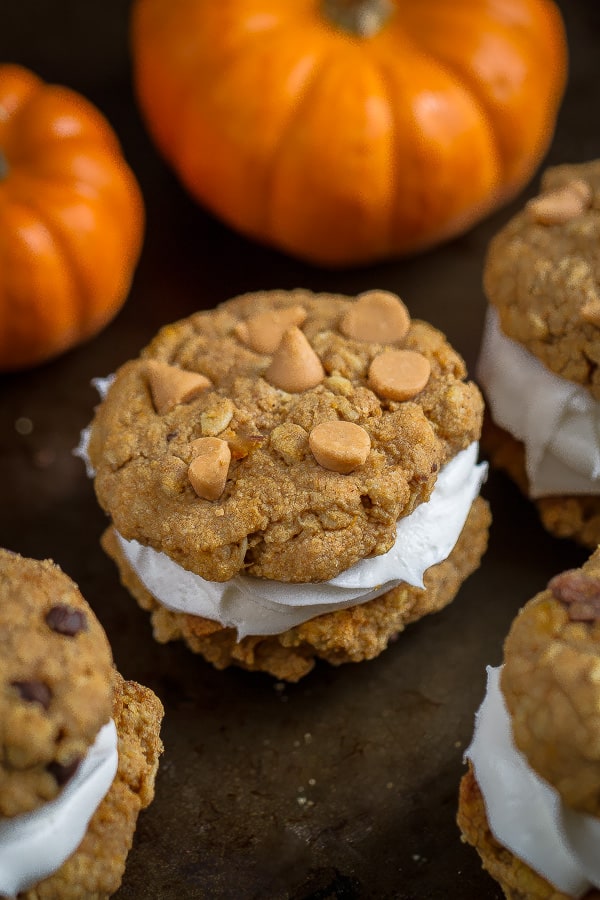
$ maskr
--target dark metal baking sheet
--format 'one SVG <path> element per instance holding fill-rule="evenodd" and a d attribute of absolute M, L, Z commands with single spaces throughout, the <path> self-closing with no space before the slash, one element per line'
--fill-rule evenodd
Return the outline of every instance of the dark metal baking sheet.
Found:
<path fill-rule="evenodd" d="M 232 669 L 219 673 L 178 644 L 160 646 L 152 640 L 148 620 L 119 584 L 115 569 L 97 543 L 106 522 L 80 463 L 71 453 L 96 401 L 90 378 L 106 374 L 141 349 L 161 325 L 244 291 L 299 286 L 354 294 L 376 286 L 399 292 L 415 315 L 443 329 L 474 371 L 485 306 L 480 283 L 486 243 L 535 187 L 465 236 L 417 258 L 354 271 L 323 272 L 246 241 L 193 204 L 155 152 L 140 119 L 132 96 L 127 32 L 130 3 L 116 0 L 95 4 L 72 0 L 24 0 L 0 5 L 0 59 L 27 64 L 45 78 L 73 86 L 95 101 L 111 120 L 144 190 L 148 220 L 146 242 L 129 301 L 111 326 L 93 341 L 36 370 L 0 378 L 0 544 L 29 556 L 54 558 L 78 583 L 108 632 L 120 672 L 154 688 L 165 704 L 164 753 L 154 803 L 140 818 L 119 900 L 202 898 L 273 900 L 396 898 L 400 900 L 491 900 L 502 895 L 470 848 L 462 844 L 455 823 L 457 789 L 476 708 L 483 694 L 486 665 L 500 662 L 503 637 L 519 607 L 558 571 L 581 563 L 588 553 L 544 533 L 531 506 L 503 476 L 492 473 L 484 489 L 494 515 L 489 549 L 482 566 L 445 611 L 413 625 L 376 661 L 335 669 L 323 664 L 296 686 L 283 686 L 267 676 Z M 581 161 L 599 155 L 600 11 L 590 0 L 563 0 L 572 55 L 570 81 L 547 162 Z"/>

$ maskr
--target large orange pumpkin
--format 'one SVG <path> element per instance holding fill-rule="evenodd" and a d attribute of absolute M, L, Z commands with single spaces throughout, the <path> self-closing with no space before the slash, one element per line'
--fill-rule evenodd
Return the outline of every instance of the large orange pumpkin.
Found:
<path fill-rule="evenodd" d="M 565 80 L 566 44 L 562 20 L 552 0 L 136 0 L 133 8 L 132 37 L 135 82 L 140 105 L 156 143 L 191 193 L 229 224 L 256 239 L 316 264 L 354 265 L 414 252 L 462 231 L 513 194 L 530 178 L 552 135 Z"/>
<path fill-rule="evenodd" d="M 113 130 L 97 108 L 79 94 L 63 87 L 48 85 L 27 69 L 13 65 L 0 65 L 0 370 L 11 370 L 37 364 L 96 334 L 116 313 L 125 300 L 141 248 L 144 225 L 144 207 L 138 184 L 126 163 Z"/>

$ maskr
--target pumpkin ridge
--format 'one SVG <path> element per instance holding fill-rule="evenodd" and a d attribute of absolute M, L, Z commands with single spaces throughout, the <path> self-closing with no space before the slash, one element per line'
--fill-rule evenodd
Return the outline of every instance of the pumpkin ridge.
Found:
<path fill-rule="evenodd" d="M 396 100 L 399 95 L 398 85 L 404 98 L 407 92 L 405 85 L 394 82 L 388 71 L 394 65 L 394 61 L 387 49 L 379 49 L 376 54 L 379 73 L 383 83 L 389 87 L 388 96 L 395 99 L 389 103 L 393 126 L 393 134 L 391 139 L 395 149 L 394 158 L 399 159 L 404 158 L 405 152 L 399 137 L 403 130 L 399 118 L 400 105 Z M 388 227 L 388 242 L 390 247 L 394 247 L 396 227 L 397 210 L 405 202 L 401 194 L 401 187 L 396 174 L 396 170 L 393 166 L 390 171 L 390 188 L 394 201 L 390 208 Z M 415 57 L 421 57 L 441 71 L 446 71 L 438 60 L 430 54 L 424 52 L 411 36 L 410 40 L 411 50 Z M 417 179 L 426 185 L 428 176 L 427 164 L 421 162 Z M 487 126 L 495 149 L 495 137 L 487 116 L 480 116 Z M 417 120 L 414 113 L 411 117 L 411 128 L 418 133 L 419 129 Z M 416 168 L 420 161 L 419 154 L 415 153 L 410 163 Z M 422 243 L 420 234 L 416 233 L 417 237 L 417 247 L 425 249 L 427 245 Z M 469 102 L 473 102 L 472 94 L 463 88 Z M 426 200 L 426 191 L 421 196 L 421 204 Z M 446 224 L 451 226 L 454 219 L 450 219 Z M 478 113 L 480 108 L 477 104 Z"/>
<path fill-rule="evenodd" d="M 42 204 L 37 203 L 31 198 L 19 198 L 18 201 L 23 207 L 28 208 L 45 228 L 51 237 L 54 245 L 65 262 L 65 269 L 68 273 L 74 289 L 70 294 L 68 300 L 72 315 L 76 317 L 77 321 L 76 331 L 81 334 L 84 340 L 88 335 L 88 320 L 85 314 L 86 306 L 90 299 L 86 294 L 83 277 L 80 272 L 77 252 L 73 253 L 63 233 L 63 228 L 55 226 L 55 219 L 44 210 Z"/>
<path fill-rule="evenodd" d="M 499 199 L 506 199 L 513 194 L 522 182 L 508 182 L 508 171 L 510 167 L 510 151 L 504 152 L 496 123 L 496 116 L 486 97 L 488 82 L 478 77 L 476 72 L 450 59 L 442 53 L 437 54 L 414 39 L 412 27 L 404 22 L 405 31 L 422 57 L 452 74 L 453 79 L 463 88 L 479 110 L 493 140 L 499 166 L 498 182 L 503 188 L 499 194 Z M 515 26 L 501 15 L 502 7 L 498 9 L 496 3 L 482 0 L 477 11 L 485 14 L 489 21 L 490 30 L 500 26 L 504 41 L 508 35 L 517 30 L 528 38 L 527 57 L 531 60 L 536 49 L 537 62 L 541 64 L 544 54 L 540 53 L 539 45 L 531 41 L 531 35 L 527 28 Z M 560 25 L 560 20 L 556 15 L 553 3 L 547 4 L 542 0 L 547 15 L 552 15 Z M 553 134 L 549 133 L 546 138 L 546 149 Z M 522 47 L 518 46 L 518 52 L 522 55 Z M 537 155 L 541 158 L 542 152 L 538 150 Z"/>
<path fill-rule="evenodd" d="M 264 232 L 264 239 L 269 239 L 273 232 L 272 209 L 274 190 L 273 186 L 277 175 L 279 158 L 299 118 L 301 109 L 310 99 L 311 91 L 317 89 L 317 80 L 325 67 L 331 53 L 324 53 L 316 63 L 303 86 L 304 90 L 295 96 L 295 101 L 291 106 L 291 113 L 281 134 L 267 170 L 265 182 L 265 195 L 267 199 L 263 216 Z"/>
<path fill-rule="evenodd" d="M 184 185 L 188 185 L 194 181 L 194 166 L 185 147 L 193 144 L 187 131 L 194 131 L 194 98 L 197 88 L 197 78 L 203 75 L 205 63 L 201 62 L 186 71 L 184 84 L 179 93 L 177 105 L 181 113 L 179 127 L 185 139 L 176 146 L 162 148 L 165 156 L 176 160 L 181 167 L 180 178 Z M 262 208 L 254 211 L 253 220 L 244 225 L 236 224 L 240 231 L 250 237 L 269 244 L 271 240 L 271 232 L 268 227 L 270 216 L 268 208 L 273 174 L 273 162 L 285 140 L 285 132 L 289 123 L 296 115 L 306 83 L 311 81 L 313 72 L 319 65 L 318 58 L 298 92 L 289 98 L 289 114 L 282 132 L 278 137 L 273 156 L 263 159 L 258 158 L 258 165 L 253 177 L 258 180 L 260 172 L 259 165 L 264 171 L 264 185 L 267 201 Z M 287 19 L 275 23 L 272 27 L 255 32 L 246 31 L 247 39 L 236 46 L 238 51 L 242 45 L 246 54 L 260 54 L 265 44 L 276 41 L 278 33 L 288 33 L 294 28 L 297 16 L 291 24 Z M 236 67 L 238 61 L 236 53 L 232 53 L 219 62 L 219 80 L 229 75 L 230 70 Z M 204 190 L 201 195 L 202 201 L 214 215 L 219 215 L 218 206 Z M 310 47 L 305 56 L 317 56 L 315 49 Z M 301 58 L 300 54 L 293 66 L 297 67 Z"/>
<path fill-rule="evenodd" d="M 391 252 L 394 245 L 395 219 L 395 210 L 401 201 L 396 166 L 392 165 L 390 169 L 390 191 L 393 201 L 390 205 L 387 227 L 387 239 L 389 250 L 383 250 L 382 253 Z M 399 114 L 397 104 L 390 101 L 389 106 L 393 128 L 391 139 L 394 149 L 394 159 L 402 158 L 398 152 L 400 126 L 398 118 Z M 388 97 L 393 97 L 395 92 L 392 88 L 392 81 L 388 71 L 388 67 L 380 54 L 376 53 L 372 61 L 376 65 L 380 78 L 387 89 Z"/>
<path fill-rule="evenodd" d="M 278 31 L 289 30 L 289 22 L 277 22 L 273 27 L 254 32 L 247 31 L 245 40 L 235 47 L 228 56 L 220 60 L 219 77 L 228 69 L 230 65 L 235 65 L 241 47 L 247 52 L 253 52 L 253 49 L 262 38 L 271 37 Z M 206 65 L 205 60 L 195 60 L 195 65 L 187 67 L 181 74 L 183 79 L 183 87 L 179 90 L 177 105 L 180 111 L 184 111 L 188 106 L 191 98 L 192 102 L 197 89 L 197 79 L 203 76 Z"/>
<path fill-rule="evenodd" d="M 506 163 L 500 150 L 499 140 L 497 136 L 491 112 L 476 88 L 476 81 L 473 85 L 467 74 L 450 63 L 435 56 L 420 45 L 415 44 L 416 52 L 423 58 L 434 65 L 441 71 L 449 74 L 452 80 L 460 86 L 464 93 L 473 104 L 485 124 L 496 154 L 500 178 L 504 173 Z"/>
<path fill-rule="evenodd" d="M 319 79 L 323 77 L 328 78 L 328 68 L 330 64 L 336 69 L 352 70 L 355 60 L 362 51 L 357 50 L 357 40 L 344 33 L 340 32 L 323 52 L 307 90 L 302 99 L 302 104 L 296 104 L 296 118 L 301 118 L 304 110 L 310 103 L 312 92 L 319 93 L 320 89 Z M 297 246 L 297 234 L 290 233 L 289 228 L 276 226 L 276 221 L 271 213 L 274 205 L 274 193 L 272 189 L 268 196 L 270 213 L 268 221 L 269 227 L 268 241 L 281 251 L 294 253 Z M 330 189 L 326 188 L 324 192 L 327 202 L 323 210 L 325 215 L 330 215 L 334 205 L 341 206 L 346 200 L 351 207 L 357 199 L 356 195 L 348 189 L 349 182 L 340 190 L 337 182 L 332 180 Z M 371 80 L 377 81 L 383 90 L 388 82 L 381 75 L 381 68 L 372 53 L 367 52 L 361 60 L 360 72 L 368 69 Z M 308 152 L 305 147 L 302 173 L 308 170 L 307 161 L 321 143 L 327 140 L 327 134 L 323 131 L 319 132 L 319 139 L 315 140 L 314 123 L 310 123 L 311 143 L 307 142 Z M 285 141 L 279 142 L 277 159 L 272 160 L 272 183 L 279 178 L 280 164 L 280 156 L 284 148 L 290 144 L 290 134 L 295 124 L 295 119 L 291 119 Z M 313 254 L 312 265 L 340 266 L 330 258 L 326 260 L 318 254 Z M 389 221 L 381 229 L 386 245 L 390 245 L 390 228 Z M 368 216 L 372 211 L 369 192 L 366 192 L 367 201 L 364 207 Z M 387 160 L 385 166 L 377 171 L 390 173 L 391 168 Z M 355 214 L 360 218 L 363 214 L 363 208 L 358 201 L 359 211 Z M 379 95 L 389 111 L 387 100 L 383 92 Z M 374 170 L 370 163 L 366 167 L 368 177 Z M 305 223 L 309 228 L 311 222 L 318 221 L 314 216 Z M 340 128 L 343 128 L 346 120 L 340 120 Z M 390 193 L 386 185 L 385 195 L 389 197 Z M 368 80 L 363 77 L 360 81 L 361 85 Z M 389 213 L 390 219 L 394 212 L 390 209 Z M 355 216 L 354 210 L 347 215 Z M 362 137 L 366 133 L 361 131 Z"/>
<path fill-rule="evenodd" d="M 14 318 L 9 312 L 10 306 L 4 305 L 15 303 L 18 309 L 21 305 L 17 294 L 15 302 L 15 293 L 7 291 L 4 280 L 0 280 L 2 291 L 2 307 L 5 313 L 0 332 L 0 360 L 4 367 L 9 359 L 9 367 L 21 366 L 25 359 L 25 365 L 29 365 L 33 361 L 42 362 L 59 354 L 72 345 L 76 331 L 71 322 L 66 331 L 64 312 L 68 301 L 63 294 L 60 298 L 62 322 L 57 329 L 52 316 L 47 324 L 51 330 L 42 334 L 30 335 L 23 316 Z M 20 199 L 11 201 L 10 211 L 6 205 L 0 207 L 0 225 L 7 213 L 11 215 L 13 210 L 20 208 L 28 212 L 34 222 L 40 224 L 54 249 L 56 245 L 55 237 L 51 229 L 32 205 Z M 10 247 L 7 242 L 0 240 L 0 261 L 4 258 L 10 260 L 11 256 Z M 27 358 L 23 357 L 20 347 L 26 338 L 29 342 L 29 354 Z M 26 315 L 35 317 L 35 304 L 29 304 Z M 6 231 L 2 230 L 1 234 L 10 233 L 8 226 Z M 68 278 L 71 279 L 71 273 L 65 269 Z M 42 298 L 44 303 L 48 303 L 47 298 Z M 17 356 L 13 357 L 16 346 Z M 14 222 L 10 225 L 14 230 Z M 54 295 L 51 300 L 57 300 Z"/>
<path fill-rule="evenodd" d="M 477 86 L 477 82 L 475 78 L 471 80 L 466 72 L 453 65 L 445 60 L 441 60 L 430 53 L 421 49 L 422 56 L 430 61 L 435 63 L 437 67 L 444 71 L 451 73 L 454 82 L 459 84 L 480 115 L 481 119 L 485 124 L 495 152 L 497 162 L 498 174 L 497 181 L 502 182 L 508 167 L 508 162 L 501 148 L 500 141 L 495 129 L 492 112 L 482 96 L 482 91 Z"/>

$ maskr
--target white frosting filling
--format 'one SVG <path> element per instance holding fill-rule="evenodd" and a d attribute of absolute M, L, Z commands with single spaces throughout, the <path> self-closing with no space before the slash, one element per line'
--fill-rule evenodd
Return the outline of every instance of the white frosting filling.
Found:
<path fill-rule="evenodd" d="M 457 542 L 471 507 L 487 475 L 487 463 L 477 464 L 478 443 L 474 442 L 454 458 L 440 471 L 429 501 L 418 506 L 411 515 L 399 520 L 395 545 L 385 554 L 362 560 L 328 582 L 294 584 L 239 575 L 226 582 L 211 582 L 177 564 L 165 554 L 132 540 L 127 540 L 116 531 L 123 554 L 139 579 L 156 600 L 169 609 L 207 618 L 236 629 L 239 641 L 249 635 L 269 635 L 281 633 L 319 615 L 368 601 L 403 583 L 422 588 L 424 571 L 448 557 Z M 81 432 L 80 443 L 73 453 L 83 459 L 89 478 L 94 475 L 87 451 L 90 429 Z M 114 375 L 92 381 L 102 398 L 106 396 Z"/>
<path fill-rule="evenodd" d="M 553 373 L 521 345 L 505 336 L 501 330 L 497 311 L 491 305 L 488 309 L 477 373 L 478 379 L 483 387 L 494 421 L 525 444 L 526 468 L 532 498 L 561 494 L 600 494 L 600 403 L 594 400 L 588 390 Z"/>
<path fill-rule="evenodd" d="M 117 734 L 114 722 L 110 721 L 101 729 L 75 774 L 56 798 L 28 813 L 11 818 L 0 819 L 0 894 L 12 897 L 30 888 L 59 869 L 77 848 L 86 833 L 89 822 L 113 782 L 118 767 Z"/>
<path fill-rule="evenodd" d="M 457 542 L 472 504 L 478 494 L 487 472 L 486 464 L 476 464 L 478 444 L 473 443 L 453 459 L 441 470 L 429 501 L 418 506 L 411 515 L 399 520 L 395 544 L 387 553 L 360 561 L 326 583 L 286 583 L 240 575 L 226 582 L 211 582 L 181 567 L 167 556 L 135 541 L 127 541 L 117 533 L 122 550 L 129 564 L 152 595 L 167 608 L 215 620 L 227 627 L 237 628 L 239 640 L 248 635 L 264 635 L 277 634 L 322 614 L 368 601 L 403 582 L 423 588 L 423 574 L 429 567 L 446 559 Z"/>
<path fill-rule="evenodd" d="M 484 801 L 490 830 L 498 841 L 559 890 L 575 898 L 580 898 L 592 887 L 600 888 L 600 820 L 572 810 L 565 806 L 558 792 L 532 770 L 526 758 L 514 745 L 510 718 L 500 687 L 501 668 L 487 667 L 488 679 L 486 696 L 476 716 L 474 737 L 465 755 L 471 760 Z"/>

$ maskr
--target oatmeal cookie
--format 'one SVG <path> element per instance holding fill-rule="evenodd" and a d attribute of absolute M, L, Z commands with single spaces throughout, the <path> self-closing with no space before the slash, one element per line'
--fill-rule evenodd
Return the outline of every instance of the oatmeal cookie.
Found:
<path fill-rule="evenodd" d="M 463 839 L 476 849 L 481 859 L 483 868 L 499 883 L 507 900 L 573 900 L 573 896 L 558 890 L 523 861 L 495 839 L 490 829 L 487 817 L 485 803 L 471 765 L 461 780 L 459 794 L 459 807 L 457 820 Z M 600 890 L 591 888 L 580 900 L 600 900 Z"/>
<path fill-rule="evenodd" d="M 430 365 L 428 383 L 403 400 L 387 396 L 392 389 L 370 379 L 371 365 L 387 351 L 390 334 L 365 335 L 364 325 L 349 318 L 355 307 L 349 298 L 298 291 L 248 294 L 164 328 L 138 359 L 123 365 L 93 421 L 89 449 L 98 499 L 120 534 L 166 553 L 182 566 L 208 580 L 226 581 L 242 570 L 247 575 L 289 582 L 327 581 L 366 556 L 385 553 L 393 545 L 397 520 L 428 499 L 441 466 L 479 437 L 483 402 L 475 385 L 467 380 L 463 361 L 434 327 L 408 318 L 394 343 Z M 319 424 L 352 422 L 369 436 L 370 450 L 364 462 L 344 475 L 319 463 L 310 447 L 310 435 Z M 297 350 L 320 364 L 314 386 L 281 386 L 272 369 L 278 349 L 277 336 L 271 346 L 253 339 L 255 328 L 263 336 L 260 319 L 276 322 L 293 310 L 300 325 L 288 326 L 299 347 L 284 348 L 282 368 L 293 371 Z M 230 455 L 221 492 L 214 498 L 200 497 L 192 483 L 201 440 L 226 442 Z M 180 373 L 198 378 L 198 386 L 163 404 L 158 395 Z"/>
<path fill-rule="evenodd" d="M 593 549 L 600 541 L 600 292 L 600 160 L 587 163 L 554 167 L 543 175 L 540 195 L 530 200 L 491 242 L 484 269 L 484 290 L 490 302 L 477 374 L 486 398 L 488 412 L 496 427 L 484 429 L 483 445 L 493 465 L 505 469 L 536 504 L 545 527 L 557 536 L 572 538 Z"/>
<path fill-rule="evenodd" d="M 501 751 L 494 770 L 515 773 L 509 778 L 520 778 L 519 767 L 526 766 L 533 781 L 526 783 L 527 803 L 537 810 L 537 841 L 557 840 L 559 848 L 569 848 L 569 879 L 581 879 L 586 898 L 600 898 L 600 866 L 590 863 L 586 849 L 600 832 L 600 549 L 595 552 L 581 569 L 569 570 L 551 579 L 546 589 L 526 604 L 514 621 L 504 646 L 504 662 L 499 679 L 514 756 Z M 562 873 L 557 876 L 536 869 L 530 835 L 522 848 L 529 865 L 493 831 L 492 823 L 498 814 L 498 796 L 486 795 L 489 782 L 478 783 L 483 748 L 493 764 L 497 750 L 489 739 L 486 745 L 479 743 L 474 755 L 469 748 L 470 767 L 461 784 L 458 822 L 465 839 L 477 849 L 487 870 L 498 880 L 508 898 L 564 898 L 576 895 L 553 881 L 568 877 Z M 498 790 L 514 803 L 510 783 L 502 781 Z M 539 806 L 539 785 L 548 798 Z M 478 713 L 478 729 L 484 728 L 479 721 L 486 713 Z"/>
<path fill-rule="evenodd" d="M 18 896 L 22 900 L 80 900 L 87 897 L 104 900 L 117 891 L 121 883 L 128 853 L 132 845 L 139 812 L 150 804 L 154 797 L 155 778 L 162 749 L 159 733 L 163 714 L 162 704 L 151 690 L 132 681 L 125 681 L 117 672 L 112 714 L 117 728 L 119 761 L 114 781 L 90 821 L 86 834 L 76 850 L 57 871 Z"/>
<path fill-rule="evenodd" d="M 114 672 L 110 648 L 102 628 L 73 582 L 53 562 L 24 559 L 17 554 L 0 549 L 0 783 L 0 816 L 12 816 L 26 812 L 55 797 L 93 741 L 101 726 L 108 721 L 112 709 Z"/>
<path fill-rule="evenodd" d="M 476 464 L 483 405 L 478 388 L 466 379 L 465 363 L 436 328 L 411 318 L 400 298 L 385 291 L 371 291 L 354 298 L 297 290 L 248 294 L 164 328 L 137 359 L 124 364 L 110 381 L 80 450 L 94 474 L 97 498 L 112 520 L 102 545 L 119 567 L 121 579 L 142 606 L 151 611 L 154 634 L 159 642 L 179 638 L 219 668 L 234 664 L 294 681 L 310 670 L 316 657 L 335 663 L 374 658 L 407 623 L 450 602 L 465 577 L 476 568 L 487 543 L 489 516 L 485 501 L 477 499 L 486 468 Z"/>
<path fill-rule="evenodd" d="M 0 773 L 0 891 L 33 900 L 75 900 L 82 897 L 107 898 L 119 888 L 139 811 L 151 802 L 162 743 L 159 734 L 163 711 L 160 701 L 149 689 L 125 679 L 115 670 L 105 632 L 75 585 L 52 561 L 29 560 L 7 550 L 0 550 L 0 675 L 2 681 L 0 723 L 2 746 Z"/>
<path fill-rule="evenodd" d="M 546 589 L 526 605 L 514 622 L 505 643 L 505 663 L 502 680 L 502 689 L 511 718 L 515 743 L 536 771 L 557 789 L 571 808 L 600 818 L 600 549 L 580 569 L 567 571 L 553 578 Z"/>
<path fill-rule="evenodd" d="M 542 177 L 540 195 L 528 203 L 491 242 L 484 270 L 484 289 L 489 300 L 498 312 L 502 330 L 506 336 L 522 345 L 556 375 L 587 387 L 594 398 L 600 401 L 600 343 L 598 339 L 600 314 L 600 159 L 587 163 L 557 166 L 547 170 Z"/>

